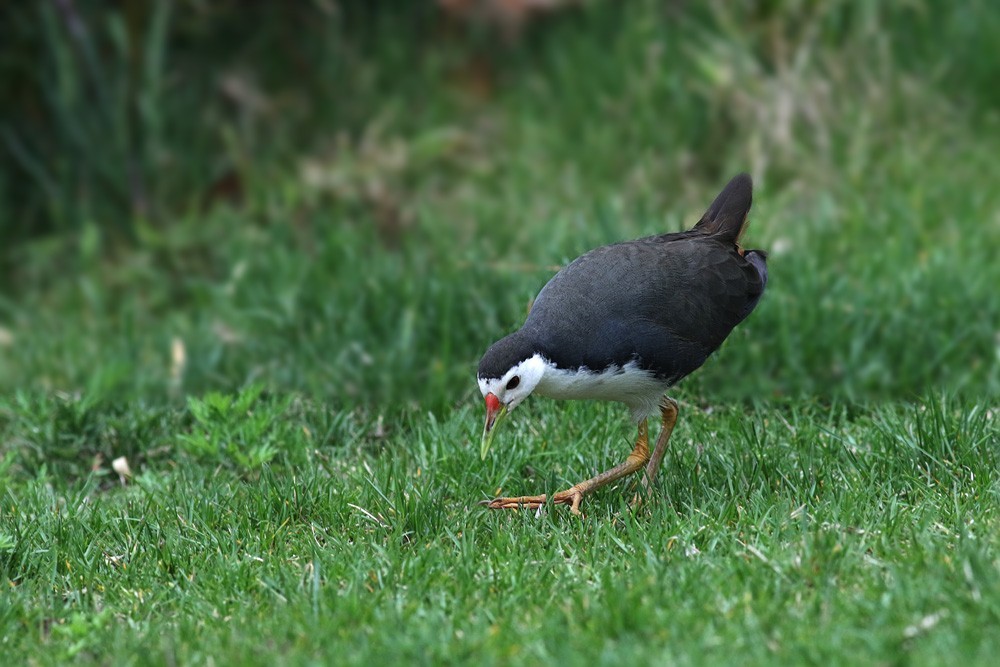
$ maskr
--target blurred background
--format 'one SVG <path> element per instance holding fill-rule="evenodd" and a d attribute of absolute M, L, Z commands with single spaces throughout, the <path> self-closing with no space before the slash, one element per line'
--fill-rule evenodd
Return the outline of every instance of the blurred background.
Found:
<path fill-rule="evenodd" d="M 0 392 L 21 397 L 48 395 L 171 404 L 210 390 L 231 391 L 256 382 L 343 410 L 393 416 L 478 403 L 474 367 L 487 344 L 520 325 L 533 295 L 558 267 L 592 246 L 691 226 L 730 176 L 748 170 L 758 184 L 747 245 L 770 250 L 771 285 L 759 309 L 681 390 L 691 400 L 897 400 L 940 391 L 994 396 L 1000 388 L 1000 49 L 1000 9 L 989 0 L 876 3 L 865 0 L 724 2 L 573 0 L 473 0 L 260 2 L 49 0 L 31 3 L 1 2 L 0 99 Z"/>

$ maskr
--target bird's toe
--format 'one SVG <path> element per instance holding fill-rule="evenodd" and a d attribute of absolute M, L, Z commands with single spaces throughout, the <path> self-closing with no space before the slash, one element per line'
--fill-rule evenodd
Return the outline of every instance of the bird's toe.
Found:
<path fill-rule="evenodd" d="M 537 509 L 545 504 L 547 498 L 544 494 L 539 496 L 505 497 L 496 498 L 490 501 L 482 501 L 480 504 L 492 509 Z"/>

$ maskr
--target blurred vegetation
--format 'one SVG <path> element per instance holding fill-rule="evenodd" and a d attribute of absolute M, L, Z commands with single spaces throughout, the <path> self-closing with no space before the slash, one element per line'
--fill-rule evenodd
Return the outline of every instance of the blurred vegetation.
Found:
<path fill-rule="evenodd" d="M 497 664 L 582 663 L 993 664 L 998 641 L 997 398 L 1000 393 L 1000 87 L 1000 13 L 989 0 L 681 2 L 590 0 L 312 0 L 307 2 L 0 0 L 0 589 L 0 639 L 10 663 L 136 664 L 470 662 Z M 560 265 L 599 244 L 690 227 L 729 177 L 747 169 L 758 184 L 747 245 L 768 249 L 771 281 L 762 304 L 702 370 L 676 388 L 684 409 L 654 496 L 633 511 L 627 482 L 587 499 L 585 520 L 563 513 L 478 512 L 472 503 L 490 494 L 552 491 L 620 461 L 633 434 L 620 405 L 538 400 L 526 403 L 486 462 L 468 446 L 482 424 L 474 367 L 486 345 L 520 324 L 537 290 Z"/>
<path fill-rule="evenodd" d="M 596 244 L 690 226 L 730 174 L 748 168 L 759 183 L 749 243 L 772 251 L 769 297 L 704 372 L 685 382 L 683 391 L 706 400 L 812 395 L 822 398 L 909 397 L 934 387 L 983 395 L 1000 390 L 1000 271 L 994 258 L 1000 239 L 998 98 L 1000 15 L 989 2 L 653 2 L 583 2 L 499 28 L 488 16 L 450 13 L 431 3 L 314 2 L 289 4 L 194 1 L 107 3 L 60 0 L 2 5 L 6 47 L 0 55 L 3 167 L 0 176 L 3 287 L 0 293 L 0 390 L 181 402 L 184 396 L 260 383 L 300 391 L 329 405 L 396 414 L 406 407 L 439 410 L 472 398 L 474 362 L 489 342 L 519 324 L 531 298 L 557 266 Z"/>

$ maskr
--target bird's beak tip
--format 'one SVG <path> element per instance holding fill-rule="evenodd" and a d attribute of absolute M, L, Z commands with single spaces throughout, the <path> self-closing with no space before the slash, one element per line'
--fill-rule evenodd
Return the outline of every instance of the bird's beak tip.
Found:
<path fill-rule="evenodd" d="M 481 445 L 480 454 L 481 460 L 485 460 L 491 446 L 492 441 L 493 437 L 493 433 L 489 430 L 485 430 L 482 437 L 481 441 Z"/>
<path fill-rule="evenodd" d="M 485 460 L 487 454 L 491 446 L 497 427 L 507 413 L 507 406 L 499 403 L 494 396 L 492 403 L 487 397 L 487 412 L 481 442 L 481 460 Z"/>

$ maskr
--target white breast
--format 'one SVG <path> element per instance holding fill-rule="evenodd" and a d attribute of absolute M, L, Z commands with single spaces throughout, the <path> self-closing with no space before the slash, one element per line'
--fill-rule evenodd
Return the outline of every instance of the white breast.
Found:
<path fill-rule="evenodd" d="M 638 367 L 633 361 L 622 367 L 614 366 L 602 372 L 595 372 L 587 370 L 573 371 L 558 368 L 548 363 L 542 377 L 534 393 L 559 399 L 619 401 L 631 408 L 633 418 L 637 421 L 657 413 L 660 400 L 668 387 L 669 383 Z"/>

